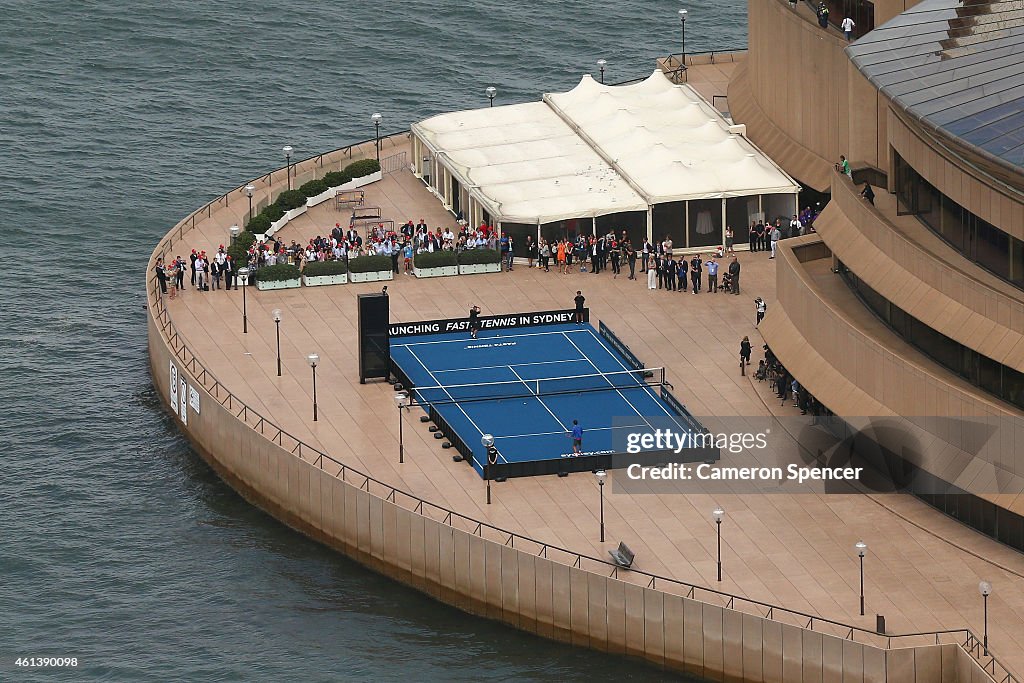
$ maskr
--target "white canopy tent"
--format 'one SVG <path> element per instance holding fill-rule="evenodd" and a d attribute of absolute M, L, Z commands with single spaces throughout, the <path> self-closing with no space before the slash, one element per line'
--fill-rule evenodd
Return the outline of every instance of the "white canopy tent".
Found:
<path fill-rule="evenodd" d="M 487 219 L 502 224 L 561 224 L 566 232 L 590 232 L 601 226 L 637 229 L 649 238 L 669 236 L 678 247 L 704 248 L 723 243 L 726 225 L 733 227 L 737 244 L 745 241 L 750 221 L 794 214 L 800 186 L 733 128 L 689 86 L 674 84 L 658 71 L 639 83 L 620 86 L 604 85 L 587 76 L 570 92 L 544 95 L 542 102 L 479 109 L 439 115 L 413 125 L 415 170 L 454 213 L 462 213 L 472 224 Z M 572 219 L 589 219 L 579 225 Z"/>

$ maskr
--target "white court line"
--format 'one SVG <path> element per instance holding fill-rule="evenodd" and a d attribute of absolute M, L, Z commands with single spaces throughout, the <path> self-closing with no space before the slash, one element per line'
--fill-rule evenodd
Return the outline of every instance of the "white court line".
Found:
<path fill-rule="evenodd" d="M 591 328 L 590 330 L 591 336 L 595 338 L 601 348 L 605 351 L 626 371 L 631 369 L 627 368 L 620 357 L 609 348 L 600 338 L 596 336 Z M 661 408 L 666 415 L 678 423 L 678 416 L 671 414 L 661 400 L 646 383 L 642 383 L 642 385 L 650 396 L 654 399 L 656 404 Z M 649 426 L 653 426 L 648 423 Z"/>
<path fill-rule="evenodd" d="M 514 366 L 502 365 L 493 365 L 491 366 L 486 366 L 463 368 L 455 368 L 447 370 L 435 370 L 433 374 L 491 369 L 498 369 Z M 585 361 L 586 357 L 574 359 L 558 360 L 537 362 L 519 363 L 515 364 L 514 367 L 519 367 L 550 364 Z"/>
<path fill-rule="evenodd" d="M 532 394 L 551 416 L 562 429 L 568 432 L 566 426 L 553 412 L 539 396 L 536 392 L 531 391 Z M 519 381 L 523 383 L 529 392 L 530 391 L 530 387 L 515 371 L 511 366 L 506 366 L 516 377 Z"/>
<path fill-rule="evenodd" d="M 442 388 L 451 400 L 461 411 L 473 427 L 477 429 L 482 437 L 484 433 L 448 391 L 441 385 L 437 381 L 433 374 L 429 369 L 418 357 L 412 349 L 407 349 L 414 359 L 419 363 L 438 386 L 432 388 Z M 499 456 L 503 461 L 508 462 L 499 450 Z M 413 391 L 417 388 L 413 386 Z M 467 444 L 472 449 L 473 448 Z"/>
<path fill-rule="evenodd" d="M 609 379 L 605 378 L 611 388 L 615 388 L 616 392 L 634 411 L 637 415 L 643 419 L 649 428 L 653 430 L 655 429 L 646 418 L 622 393 L 619 389 L 614 387 L 614 385 Z M 565 336 L 566 340 L 570 342 L 582 355 L 587 355 L 567 336 Z M 588 361 L 599 374 L 601 371 L 588 357 Z M 637 386 L 646 386 L 643 382 L 642 384 Z"/>
<path fill-rule="evenodd" d="M 421 345 L 476 342 L 482 339 L 492 339 L 492 337 L 478 337 L 477 339 L 465 338 L 446 340 L 427 341 L 403 343 L 395 343 L 394 346 L 399 347 L 407 347 Z M 553 335 L 563 335 L 571 333 L 577 333 L 586 332 L 588 329 L 576 329 L 556 332 L 552 331 L 546 332 L 528 333 L 513 335 L 506 335 L 499 338 L 505 340 L 526 337 Z"/>
<path fill-rule="evenodd" d="M 560 431 L 555 432 L 545 432 L 525 434 L 521 434 L 502 436 L 494 436 L 495 440 L 502 439 L 508 439 L 532 437 L 554 435 L 563 434 L 566 432 Z M 645 425 L 641 425 L 622 425 L 615 427 L 605 427 L 589 428 L 583 431 L 588 432 L 618 429 L 638 427 L 642 427 Z"/>

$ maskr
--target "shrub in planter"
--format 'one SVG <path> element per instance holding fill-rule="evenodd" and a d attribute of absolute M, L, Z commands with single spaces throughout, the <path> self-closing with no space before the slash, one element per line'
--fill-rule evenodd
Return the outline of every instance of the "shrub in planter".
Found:
<path fill-rule="evenodd" d="M 321 261 L 307 262 L 303 270 L 302 274 L 308 277 L 341 275 L 348 272 L 348 268 L 345 260 L 337 260 L 333 261 Z"/>
<path fill-rule="evenodd" d="M 488 264 L 501 262 L 501 255 L 497 250 L 487 249 L 470 249 L 458 253 L 458 264 L 463 265 Z"/>
<path fill-rule="evenodd" d="M 416 268 L 424 269 L 429 268 L 436 268 L 448 266 L 455 266 L 458 262 L 455 252 L 451 251 L 438 251 L 434 252 L 422 252 L 414 256 L 414 264 Z"/>
<path fill-rule="evenodd" d="M 287 264 L 274 264 L 276 265 L 265 266 L 254 271 L 250 278 L 255 281 L 266 282 L 279 282 L 289 280 L 300 279 L 300 271 L 298 266 Z"/>
<path fill-rule="evenodd" d="M 226 249 L 226 253 L 230 256 L 235 268 L 239 268 L 248 265 L 248 249 L 240 245 L 237 240 L 235 244 L 231 245 Z"/>
<path fill-rule="evenodd" d="M 374 255 L 372 256 L 360 256 L 349 261 L 348 267 L 350 272 L 355 273 L 363 273 L 392 270 L 392 261 L 390 257 L 385 255 Z"/>
<path fill-rule="evenodd" d="M 256 235 L 251 231 L 247 229 L 240 232 L 235 241 L 234 245 L 240 245 L 245 251 L 256 242 Z"/>
<path fill-rule="evenodd" d="M 277 204 L 270 204 L 264 208 L 261 214 L 268 219 L 269 222 L 275 222 L 279 220 L 283 217 L 285 210 Z"/>
<path fill-rule="evenodd" d="M 352 180 L 352 176 L 343 171 L 330 171 L 323 176 L 323 182 L 329 187 L 337 187 Z"/>
<path fill-rule="evenodd" d="M 284 211 L 288 211 L 306 205 L 306 195 L 300 190 L 287 190 L 279 195 L 275 203 L 279 207 Z"/>
<path fill-rule="evenodd" d="M 265 234 L 271 227 L 272 219 L 263 213 L 254 216 L 247 224 L 245 230 L 242 234 L 248 233 L 252 235 L 261 234 Z"/>
<path fill-rule="evenodd" d="M 330 187 L 323 180 L 317 179 L 306 182 L 298 189 L 304 196 L 308 198 L 317 196 L 327 191 Z"/>
<path fill-rule="evenodd" d="M 350 177 L 354 179 L 375 173 L 381 170 L 379 162 L 375 159 L 363 159 L 349 164 L 344 170 Z"/>

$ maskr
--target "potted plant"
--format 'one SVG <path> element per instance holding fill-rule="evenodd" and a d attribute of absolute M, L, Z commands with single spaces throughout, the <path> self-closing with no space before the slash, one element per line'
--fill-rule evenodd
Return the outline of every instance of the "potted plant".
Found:
<path fill-rule="evenodd" d="M 271 229 L 272 220 L 264 213 L 260 213 L 252 218 L 247 224 L 245 230 L 252 235 L 265 235 L 267 231 Z"/>
<path fill-rule="evenodd" d="M 413 262 L 414 274 L 417 278 L 459 275 L 458 263 L 455 251 L 422 252 L 415 255 Z"/>
<path fill-rule="evenodd" d="M 345 260 L 337 260 L 333 261 L 317 261 L 306 263 L 302 273 L 302 281 L 305 286 L 317 286 L 337 284 L 344 284 L 348 282 L 348 268 Z"/>
<path fill-rule="evenodd" d="M 258 290 L 296 288 L 301 286 L 300 271 L 297 265 L 285 264 L 276 264 L 259 268 L 250 274 L 250 281 L 255 280 Z"/>
<path fill-rule="evenodd" d="M 458 253 L 459 274 L 474 274 L 501 271 L 501 255 L 497 250 L 489 249 L 478 249 L 476 248 L 463 251 Z"/>
<path fill-rule="evenodd" d="M 393 279 L 393 269 L 391 257 L 384 255 L 364 256 L 349 259 L 348 268 L 350 281 L 355 283 L 388 280 Z"/>

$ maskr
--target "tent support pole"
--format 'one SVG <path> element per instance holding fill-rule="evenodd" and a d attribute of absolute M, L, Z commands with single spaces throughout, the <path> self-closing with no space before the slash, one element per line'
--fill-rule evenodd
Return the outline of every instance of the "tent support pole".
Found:
<path fill-rule="evenodd" d="M 726 203 L 726 199 L 724 197 L 721 201 L 721 211 L 722 223 L 720 233 L 720 245 L 725 245 L 725 232 L 727 225 Z"/>
<path fill-rule="evenodd" d="M 653 209 L 652 205 L 648 205 L 647 214 L 647 230 L 646 228 L 647 235 L 647 239 L 652 242 L 654 238 L 653 235 Z M 644 266 L 646 269 L 646 264 Z"/>
<path fill-rule="evenodd" d="M 596 216 L 595 216 L 593 217 L 592 218 L 592 234 L 596 239 L 597 235 L 596 220 Z"/>
<path fill-rule="evenodd" d="M 684 202 L 684 228 L 685 238 L 684 243 L 688 249 L 690 245 L 689 239 L 690 237 L 689 214 L 689 199 Z"/>

